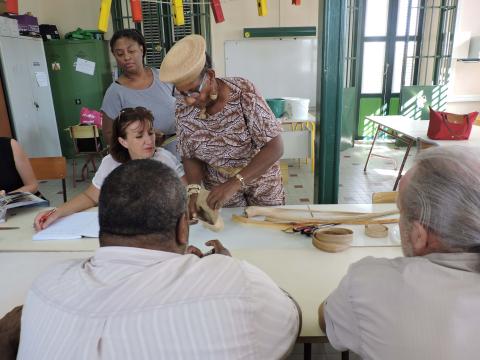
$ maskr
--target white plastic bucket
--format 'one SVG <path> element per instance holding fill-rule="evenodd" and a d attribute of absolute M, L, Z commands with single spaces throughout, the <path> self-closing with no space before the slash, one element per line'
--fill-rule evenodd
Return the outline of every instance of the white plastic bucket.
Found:
<path fill-rule="evenodd" d="M 304 98 L 285 97 L 285 111 L 289 119 L 300 120 L 308 120 L 308 115 L 309 105 L 310 99 Z"/>

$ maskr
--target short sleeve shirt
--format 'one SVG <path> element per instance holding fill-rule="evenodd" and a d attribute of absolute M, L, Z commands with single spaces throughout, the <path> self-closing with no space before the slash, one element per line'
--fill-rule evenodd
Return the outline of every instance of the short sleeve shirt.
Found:
<path fill-rule="evenodd" d="M 92 180 L 92 184 L 98 189 L 100 189 L 104 181 L 109 174 L 116 168 L 122 164 L 114 159 L 110 154 L 103 158 L 101 164 Z M 162 148 L 157 148 L 155 153 L 152 159 L 163 163 L 171 168 L 176 172 L 179 177 L 185 176 L 184 170 L 182 165 L 172 153 Z"/>
<path fill-rule="evenodd" d="M 131 89 L 115 82 L 110 85 L 106 92 L 103 100 L 101 109 L 110 119 L 115 119 L 123 108 L 141 106 L 146 108 L 152 112 L 154 116 L 154 127 L 159 130 L 168 135 L 176 133 L 175 124 L 175 99 L 172 95 L 172 91 L 173 85 L 159 80 L 158 69 L 151 68 L 154 78 L 153 82 L 148 88 L 140 90 L 136 89 Z"/>
<path fill-rule="evenodd" d="M 98 249 L 92 259 L 72 260 L 55 266 L 37 278 L 26 299 L 22 317 L 22 328 L 18 359 L 146 359 L 253 359 L 281 359 L 294 344 L 299 328 L 299 315 L 294 303 L 263 271 L 248 263 L 222 255 L 213 255 L 201 258 L 191 254 L 186 255 L 131 247 L 106 246 Z"/>
<path fill-rule="evenodd" d="M 327 335 L 333 347 L 341 351 L 349 349 L 360 355 L 362 359 L 459 359 L 476 359 L 480 353 L 480 343 L 477 338 L 480 331 L 480 254 L 468 253 L 437 253 L 421 257 L 387 259 L 365 258 L 352 265 L 336 290 L 327 299 L 324 307 Z"/>
<path fill-rule="evenodd" d="M 177 129 L 179 141 L 178 151 L 181 156 L 189 158 L 196 158 L 210 165 L 222 167 L 243 167 L 247 165 L 257 152 L 271 140 L 281 133 L 281 127 L 263 98 L 251 82 L 242 78 L 224 78 L 219 80 L 224 82 L 230 89 L 230 95 L 224 108 L 219 112 L 204 119 L 199 118 L 200 109 L 186 105 L 182 100 L 177 102 Z"/>
<path fill-rule="evenodd" d="M 223 109 L 217 113 L 209 116 L 205 119 L 199 119 L 200 109 L 186 105 L 182 99 L 177 100 L 177 121 L 178 151 L 181 156 L 188 158 L 196 158 L 206 164 L 203 184 L 209 190 L 215 186 L 228 180 L 232 175 L 248 165 L 254 156 L 271 140 L 281 134 L 281 126 L 261 95 L 252 83 L 244 78 L 219 78 L 230 90 L 229 96 Z M 285 204 L 285 195 L 280 172 L 279 161 L 276 161 L 264 174 L 249 182 L 247 190 L 238 192 L 223 206 L 228 207 L 239 207 L 248 205 L 271 206 Z"/>

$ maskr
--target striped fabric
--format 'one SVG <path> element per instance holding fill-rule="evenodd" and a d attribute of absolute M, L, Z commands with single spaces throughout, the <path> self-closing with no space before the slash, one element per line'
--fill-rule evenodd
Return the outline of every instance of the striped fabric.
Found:
<path fill-rule="evenodd" d="M 295 305 L 266 274 L 248 263 L 220 255 L 212 255 L 201 259 L 195 256 L 136 248 L 118 247 L 105 247 L 97 250 L 95 256 L 86 260 L 73 260 L 56 266 L 39 277 L 29 291 L 22 318 L 22 329 L 18 359 L 249 359 L 277 359 L 283 357 L 294 343 L 298 330 L 299 318 Z"/>

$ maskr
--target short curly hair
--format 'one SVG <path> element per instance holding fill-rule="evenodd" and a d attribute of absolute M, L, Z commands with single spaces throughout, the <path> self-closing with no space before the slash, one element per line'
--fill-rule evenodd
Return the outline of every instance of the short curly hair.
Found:
<path fill-rule="evenodd" d="M 123 29 L 115 32 L 112 37 L 109 44 L 110 44 L 110 48 L 112 53 L 113 53 L 115 44 L 120 38 L 127 38 L 132 40 L 136 42 L 142 47 L 143 51 L 143 58 L 145 58 L 146 54 L 146 44 L 145 39 L 141 33 L 138 30 L 134 29 Z"/>
<path fill-rule="evenodd" d="M 161 162 L 149 159 L 133 160 L 118 167 L 107 176 L 100 190 L 99 205 L 100 245 L 103 237 L 111 235 L 118 237 L 127 238 L 145 235 L 154 235 L 151 241 L 157 241 L 162 239 L 170 240 L 176 230 L 177 221 L 185 214 L 187 201 L 185 189 L 175 171 Z"/>

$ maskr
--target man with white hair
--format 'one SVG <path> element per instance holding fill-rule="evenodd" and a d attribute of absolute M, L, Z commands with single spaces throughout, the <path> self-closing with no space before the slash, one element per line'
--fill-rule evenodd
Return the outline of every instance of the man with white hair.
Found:
<path fill-rule="evenodd" d="M 400 231 L 403 250 L 405 257 L 392 259 L 367 257 L 352 265 L 338 287 L 319 308 L 319 322 L 333 347 L 339 350 L 351 350 L 365 359 L 472 359 L 480 357 L 480 268 L 480 157 L 470 148 L 454 146 L 432 148 L 421 152 L 413 168 L 402 178 L 397 204 L 400 211 Z"/>

